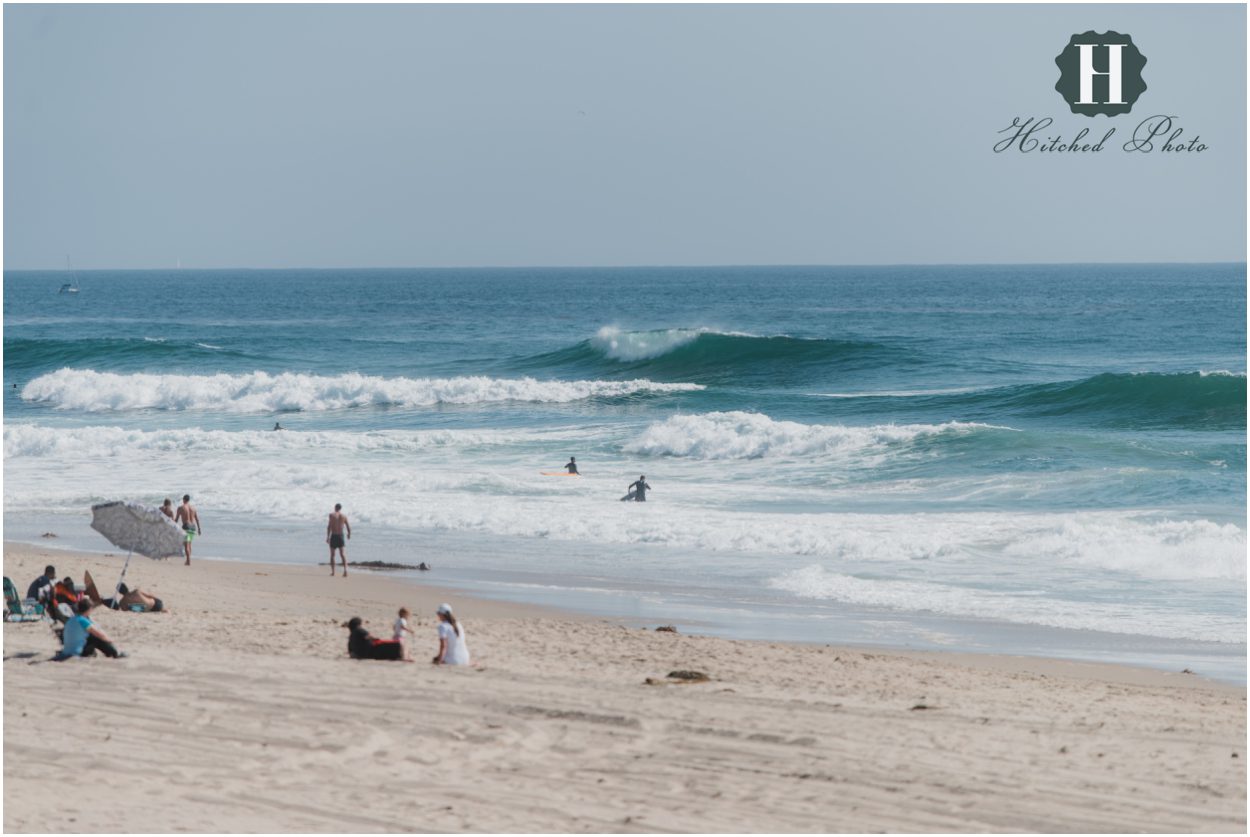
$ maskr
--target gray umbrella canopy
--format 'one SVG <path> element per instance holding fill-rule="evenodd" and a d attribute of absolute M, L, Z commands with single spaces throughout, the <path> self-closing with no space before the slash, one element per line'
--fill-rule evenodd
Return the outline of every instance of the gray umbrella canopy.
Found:
<path fill-rule="evenodd" d="M 178 526 L 156 508 L 133 503 L 115 501 L 92 506 L 93 518 L 91 527 L 108 539 L 114 546 L 155 559 L 164 558 L 180 554 L 183 550 L 184 534 Z"/>

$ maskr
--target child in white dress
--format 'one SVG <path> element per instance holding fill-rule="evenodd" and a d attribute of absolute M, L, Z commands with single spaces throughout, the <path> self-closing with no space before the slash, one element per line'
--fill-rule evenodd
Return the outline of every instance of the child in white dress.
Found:
<path fill-rule="evenodd" d="M 407 618 L 411 615 L 409 609 L 405 607 L 401 607 L 398 613 L 398 617 L 394 624 L 394 634 L 393 639 L 399 641 L 403 650 L 402 659 L 405 661 L 413 661 L 411 650 L 408 640 L 404 633 L 415 637 L 415 632 L 410 626 Z"/>

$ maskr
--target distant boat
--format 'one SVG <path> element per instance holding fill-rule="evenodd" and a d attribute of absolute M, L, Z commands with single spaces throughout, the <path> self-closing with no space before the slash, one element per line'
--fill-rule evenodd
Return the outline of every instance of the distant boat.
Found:
<path fill-rule="evenodd" d="M 62 284 L 59 291 L 60 294 L 75 294 L 79 293 L 78 280 L 77 274 L 73 270 L 68 257 L 66 258 L 67 270 L 73 275 L 73 281 Z"/>

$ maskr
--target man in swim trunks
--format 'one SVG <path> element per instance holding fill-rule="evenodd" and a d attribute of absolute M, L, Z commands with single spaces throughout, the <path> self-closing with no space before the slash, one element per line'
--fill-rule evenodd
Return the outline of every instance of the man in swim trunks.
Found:
<path fill-rule="evenodd" d="M 163 505 L 160 509 L 161 513 L 172 520 L 175 518 L 175 513 L 172 506 L 172 502 L 169 498 L 165 498 Z"/>
<path fill-rule="evenodd" d="M 196 509 L 190 504 L 190 495 L 184 495 L 182 504 L 177 510 L 175 517 L 175 522 L 181 525 L 185 534 L 184 547 L 186 558 L 185 565 L 189 565 L 192 551 L 191 547 L 193 536 L 202 535 L 202 530 Z"/>
<path fill-rule="evenodd" d="M 344 551 L 345 542 L 344 531 L 346 532 L 346 540 L 351 538 L 351 528 L 346 515 L 341 512 L 341 504 L 335 504 L 334 512 L 330 513 L 327 528 L 327 540 L 330 550 L 330 556 L 331 576 L 335 575 L 335 550 L 338 549 L 342 565 L 344 578 L 348 575 L 346 558 Z"/>

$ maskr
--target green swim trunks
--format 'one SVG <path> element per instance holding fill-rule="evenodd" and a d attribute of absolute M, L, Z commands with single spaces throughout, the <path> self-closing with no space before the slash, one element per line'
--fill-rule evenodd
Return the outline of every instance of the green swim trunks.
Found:
<path fill-rule="evenodd" d="M 184 526 L 185 538 L 185 543 L 191 543 L 197 531 L 193 528 Z"/>

